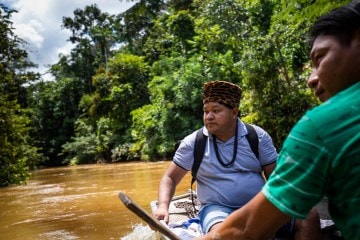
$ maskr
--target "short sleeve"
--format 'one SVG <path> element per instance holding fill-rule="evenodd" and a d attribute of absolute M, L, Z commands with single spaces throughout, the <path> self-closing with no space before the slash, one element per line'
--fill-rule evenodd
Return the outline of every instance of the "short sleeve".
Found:
<path fill-rule="evenodd" d="M 185 137 L 181 142 L 173 158 L 173 162 L 180 167 L 188 171 L 190 171 L 192 167 L 194 160 L 193 154 L 194 148 L 195 143 L 196 131 L 191 134 Z"/>
<path fill-rule="evenodd" d="M 268 181 L 262 190 L 267 199 L 283 212 L 291 216 L 298 218 L 306 218 L 307 214 L 310 210 L 321 198 L 324 192 L 325 186 L 324 187 L 326 172 L 330 167 L 327 158 L 327 151 L 323 147 L 323 143 L 310 119 L 304 116 L 294 127 L 285 141 L 282 149 L 279 155 L 276 169 L 271 175 Z"/>

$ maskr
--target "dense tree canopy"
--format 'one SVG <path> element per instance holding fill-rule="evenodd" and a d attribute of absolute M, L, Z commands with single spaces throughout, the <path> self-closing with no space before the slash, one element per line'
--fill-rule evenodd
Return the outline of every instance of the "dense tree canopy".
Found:
<path fill-rule="evenodd" d="M 301 1 L 269 0 L 172 0 L 165 1 L 140 0 L 124 13 L 113 15 L 101 11 L 95 4 L 74 10 L 74 16 L 63 16 L 63 28 L 70 30 L 72 34 L 68 40 L 75 44 L 69 55 L 60 56 L 58 62 L 49 68 L 55 78 L 53 82 L 38 81 L 32 84 L 23 84 L 39 78 L 36 74 L 25 71 L 32 64 L 27 61 L 27 53 L 19 47 L 21 42 L 12 32 L 10 19 L 11 11 L 2 6 L 0 24 L 0 82 L 1 86 L 0 105 L 1 126 L 0 137 L 0 185 L 24 182 L 31 167 L 39 165 L 53 166 L 84 163 L 125 161 L 137 159 L 153 161 L 172 157 L 175 143 L 202 125 L 202 87 L 205 82 L 215 80 L 226 80 L 240 85 L 244 91 L 241 103 L 241 118 L 247 122 L 257 124 L 269 132 L 278 150 L 294 124 L 305 111 L 318 103 L 306 86 L 306 79 L 309 73 L 307 30 L 316 17 L 350 1 L 338 0 Z M 33 157 L 41 153 L 46 161 L 39 162 Z M 14 169 L 20 170 L 15 177 Z"/>
<path fill-rule="evenodd" d="M 27 96 L 24 84 L 36 79 L 38 75 L 30 72 L 26 72 L 26 68 L 33 66 L 28 60 L 26 51 L 21 48 L 22 41 L 13 33 L 10 18 L 13 12 L 0 4 L 0 186 L 6 186 L 10 184 L 20 184 L 27 180 L 29 174 L 28 170 L 36 166 L 41 158 L 37 153 L 37 148 L 31 145 L 29 133 L 29 125 L 30 121 L 29 116 L 31 112 L 27 107 Z"/>

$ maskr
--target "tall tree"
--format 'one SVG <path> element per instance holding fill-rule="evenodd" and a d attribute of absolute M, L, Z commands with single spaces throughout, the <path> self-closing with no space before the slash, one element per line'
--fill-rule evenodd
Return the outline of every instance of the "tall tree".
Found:
<path fill-rule="evenodd" d="M 73 140 L 64 146 L 64 153 L 68 155 L 66 162 L 75 162 L 77 157 L 78 162 L 92 161 L 108 161 L 127 160 L 135 158 L 137 153 L 131 154 L 129 148 L 131 140 L 130 130 L 132 124 L 131 111 L 140 107 L 149 102 L 149 96 L 147 86 L 149 77 L 148 74 L 148 66 L 141 57 L 119 53 L 109 61 L 109 71 L 99 70 L 93 79 L 94 93 L 88 95 L 84 95 L 81 102 L 81 106 L 85 113 L 77 123 L 76 136 Z M 88 146 L 91 151 L 78 150 L 82 148 L 74 148 L 81 143 Z M 123 154 L 125 149 L 128 154 Z M 84 159 L 85 155 L 89 160 Z M 83 152 L 87 152 L 86 156 Z"/>
<path fill-rule="evenodd" d="M 85 82 L 88 88 L 88 92 L 92 92 L 91 85 L 91 79 L 98 67 L 106 67 L 108 59 L 111 55 L 111 47 L 113 47 L 117 39 L 116 31 L 114 30 L 115 24 L 114 16 L 104 13 L 95 5 L 86 6 L 83 10 L 77 8 L 74 12 L 74 17 L 63 17 L 63 27 L 70 30 L 72 34 L 68 40 L 76 45 L 72 50 L 68 61 L 70 62 L 71 69 L 74 75 Z"/>
<path fill-rule="evenodd" d="M 143 55 L 142 47 L 148 38 L 149 32 L 153 26 L 154 22 L 162 13 L 161 11 L 166 9 L 166 1 L 160 0 L 141 0 L 136 2 L 133 6 L 123 13 L 116 16 L 117 22 L 117 30 L 119 37 L 120 42 L 125 43 L 128 51 L 135 55 Z"/>
<path fill-rule="evenodd" d="M 37 149 L 30 144 L 29 127 L 29 111 L 25 107 L 27 106 L 26 95 L 26 88 L 22 85 L 36 79 L 37 75 L 30 72 L 26 72 L 27 68 L 34 65 L 28 59 L 27 52 L 21 49 L 22 40 L 17 37 L 12 30 L 12 23 L 10 20 L 11 14 L 15 12 L 0 4 L 0 186 L 6 186 L 12 184 L 19 184 L 25 182 L 29 176 L 29 170 L 35 166 L 41 158 L 37 153 Z"/>
<path fill-rule="evenodd" d="M 68 163 L 61 154 L 64 144 L 71 141 L 72 137 L 75 137 L 75 124 L 81 113 L 79 109 L 79 104 L 81 99 L 84 95 L 94 93 L 92 79 L 98 68 L 107 68 L 108 60 L 112 54 L 111 49 L 117 41 L 114 27 L 116 26 L 114 16 L 107 13 L 103 13 L 96 5 L 91 5 L 81 9 L 74 9 L 74 17 L 63 17 L 63 27 L 71 31 L 71 35 L 68 40 L 75 45 L 69 55 L 61 55 L 58 62 L 50 67 L 50 71 L 55 77 L 55 82 L 47 83 L 39 83 L 34 89 L 34 105 L 35 111 L 33 124 L 34 128 L 33 133 L 37 144 L 42 150 L 44 154 L 48 159 L 46 165 L 51 166 L 62 165 Z"/>

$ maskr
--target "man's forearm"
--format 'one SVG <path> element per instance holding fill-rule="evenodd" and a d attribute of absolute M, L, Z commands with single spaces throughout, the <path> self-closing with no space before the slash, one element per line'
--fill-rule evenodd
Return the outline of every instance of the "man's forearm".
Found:
<path fill-rule="evenodd" d="M 168 208 L 171 200 L 174 194 L 176 186 L 170 178 L 166 176 L 164 176 L 160 182 L 159 186 L 158 199 L 158 208 L 161 207 Z"/>

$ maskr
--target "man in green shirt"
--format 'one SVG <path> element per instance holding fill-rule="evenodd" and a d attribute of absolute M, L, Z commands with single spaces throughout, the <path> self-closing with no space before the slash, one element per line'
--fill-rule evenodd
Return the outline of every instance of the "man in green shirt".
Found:
<path fill-rule="evenodd" d="M 307 112 L 294 127 L 285 141 L 277 161 L 277 167 L 260 193 L 255 196 L 249 203 L 231 214 L 216 230 L 199 239 L 269 239 L 278 227 L 282 225 L 292 217 L 305 219 L 308 213 L 325 195 L 329 200 L 329 211 L 336 225 L 342 233 L 345 239 L 360 239 L 360 91 L 360 1 L 354 1 L 319 18 L 310 30 L 312 47 L 311 54 L 313 69 L 308 81 L 308 86 L 314 90 L 315 94 L 323 104 Z"/>

